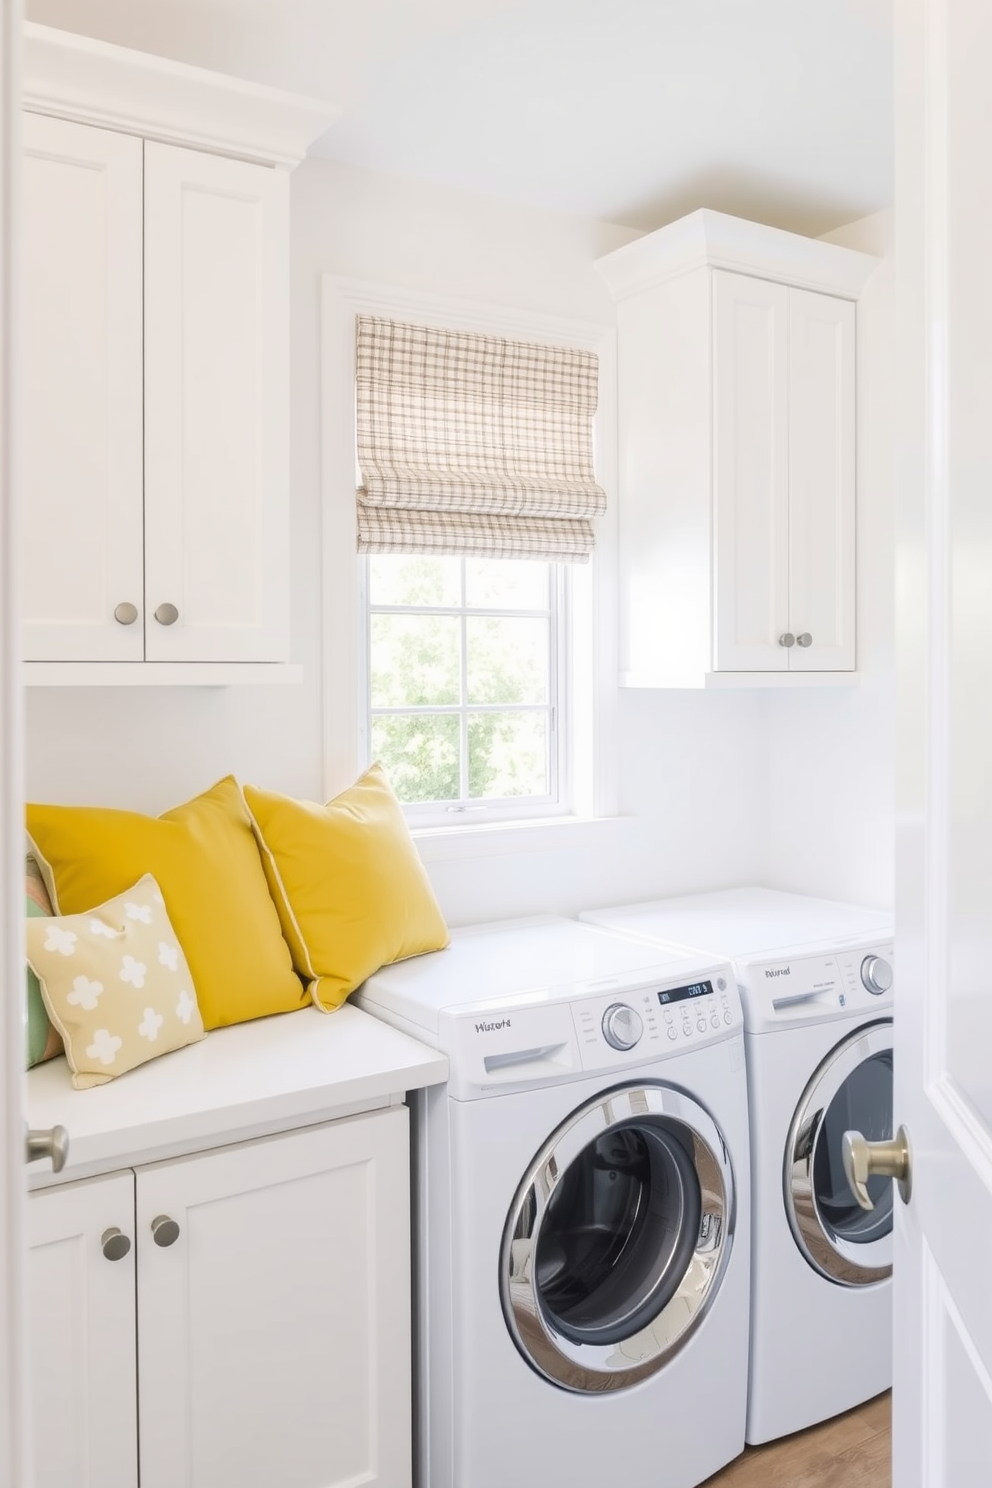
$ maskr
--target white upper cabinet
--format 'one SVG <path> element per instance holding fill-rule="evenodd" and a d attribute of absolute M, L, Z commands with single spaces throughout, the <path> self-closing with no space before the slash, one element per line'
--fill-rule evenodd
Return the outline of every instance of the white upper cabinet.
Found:
<path fill-rule="evenodd" d="M 629 686 L 690 687 L 824 680 L 855 668 L 855 299 L 877 261 L 866 255 L 703 210 L 597 261 L 618 305 L 620 492 L 621 681 Z"/>
<path fill-rule="evenodd" d="M 289 661 L 289 171 L 334 115 L 323 105 L 30 24 L 25 27 L 23 432 L 22 615 L 25 659 L 33 663 L 90 663 L 89 680 L 112 681 L 105 663 L 132 663 L 120 678 L 175 681 L 238 680 L 238 665 Z M 58 680 L 87 680 L 86 667 L 58 673 Z M 26 680 L 47 681 L 45 666 L 34 666 Z"/>
<path fill-rule="evenodd" d="M 115 622 L 115 607 L 130 604 L 138 623 L 142 608 L 142 140 L 58 119 L 27 114 L 23 121 L 22 464 L 23 468 L 21 598 L 25 655 L 36 660 L 140 661 L 143 657 L 142 624 Z"/>
<path fill-rule="evenodd" d="M 148 141 L 145 150 L 145 540 L 146 659 L 150 661 L 279 661 L 288 657 L 289 548 L 288 411 L 289 182 L 285 172 Z"/>

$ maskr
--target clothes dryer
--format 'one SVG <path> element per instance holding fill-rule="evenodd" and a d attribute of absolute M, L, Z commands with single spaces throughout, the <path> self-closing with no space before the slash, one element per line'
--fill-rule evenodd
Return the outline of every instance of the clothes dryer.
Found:
<path fill-rule="evenodd" d="M 731 968 L 718 957 L 666 950 L 567 919 L 539 918 L 453 931 L 451 947 L 386 968 L 367 982 L 355 999 L 364 1010 L 447 1052 L 450 1080 L 414 1099 L 416 1480 L 421 1488 L 544 1488 L 555 1482 L 574 1488 L 692 1488 L 742 1451 L 746 1400 L 749 1267 L 749 1163 L 742 1015 Z"/>
<path fill-rule="evenodd" d="M 580 918 L 672 948 L 679 944 L 731 959 L 744 1010 L 752 1156 L 752 1309 L 747 1441 L 760 1444 L 840 1413 L 885 1390 L 891 1383 L 892 1182 L 877 1177 L 868 1181 L 873 1210 L 861 1209 L 847 1185 L 840 1151 L 844 1131 L 855 1129 L 874 1142 L 892 1137 L 893 922 L 891 915 L 849 904 L 750 887 L 584 913 Z"/>

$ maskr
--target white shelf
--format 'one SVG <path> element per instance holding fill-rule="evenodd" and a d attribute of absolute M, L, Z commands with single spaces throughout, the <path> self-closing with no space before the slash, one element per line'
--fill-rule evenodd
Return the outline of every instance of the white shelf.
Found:
<path fill-rule="evenodd" d="M 856 671 L 790 672 L 707 672 L 697 681 L 682 682 L 641 673 L 620 672 L 620 686 L 633 688 L 674 690 L 782 688 L 816 688 L 857 686 L 861 675 Z"/>
<path fill-rule="evenodd" d="M 278 663 L 32 662 L 24 662 L 21 671 L 22 683 L 28 687 L 121 686 L 203 686 L 224 687 L 234 685 L 279 685 L 300 684 L 303 679 L 303 666 Z"/>

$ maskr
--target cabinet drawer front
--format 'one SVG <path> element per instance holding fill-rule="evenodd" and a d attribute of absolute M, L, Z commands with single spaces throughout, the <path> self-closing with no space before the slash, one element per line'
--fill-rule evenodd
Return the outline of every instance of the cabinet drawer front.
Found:
<path fill-rule="evenodd" d="M 145 418 L 147 657 L 153 661 L 268 661 L 288 659 L 288 176 L 277 170 L 167 145 L 145 142 Z"/>
<path fill-rule="evenodd" d="M 139 139 L 79 124 L 28 114 L 23 118 L 23 421 L 24 490 L 21 559 L 24 656 L 30 660 L 136 661 L 142 659 L 142 145 Z M 122 604 L 135 606 L 135 623 L 118 624 L 113 611 Z"/>
<path fill-rule="evenodd" d="M 811 637 L 810 643 L 792 650 L 789 663 L 792 670 L 853 670 L 855 659 L 855 304 L 822 294 L 793 289 L 789 291 L 790 358 L 790 629 Z"/>
<path fill-rule="evenodd" d="M 135 1312 L 134 1181 L 131 1172 L 31 1194 L 28 1203 L 28 1329 L 32 1427 L 31 1434 L 36 1488 L 135 1488 L 138 1480 Z M 112 1261 L 103 1253 L 101 1238 L 112 1227 L 132 1241 L 127 1254 Z"/>
<path fill-rule="evenodd" d="M 409 1175 L 406 1108 L 386 1111 L 138 1171 L 140 1428 L 141 1488 L 174 1488 L 191 1481 L 199 1488 L 338 1488 L 357 1483 L 402 1488 L 410 1481 Z M 178 1235 L 170 1244 L 156 1244 L 150 1227 L 161 1215 L 178 1223 Z"/>
<path fill-rule="evenodd" d="M 788 482 L 788 291 L 785 286 L 724 271 L 714 271 L 714 579 L 715 611 L 714 670 L 788 670 L 788 649 L 779 645 L 779 636 L 788 630 L 789 487 Z"/>

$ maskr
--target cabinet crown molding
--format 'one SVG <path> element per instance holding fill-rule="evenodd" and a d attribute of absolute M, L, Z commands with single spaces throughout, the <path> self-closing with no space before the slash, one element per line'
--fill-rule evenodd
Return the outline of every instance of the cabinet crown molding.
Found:
<path fill-rule="evenodd" d="M 705 266 L 739 272 L 853 300 L 857 299 L 879 260 L 872 255 L 707 209 L 700 209 L 596 260 L 596 266 L 616 302 L 690 271 Z"/>
<path fill-rule="evenodd" d="M 22 43 L 22 103 L 26 109 L 159 140 L 292 169 L 341 113 L 337 106 L 28 21 L 24 24 Z"/>

